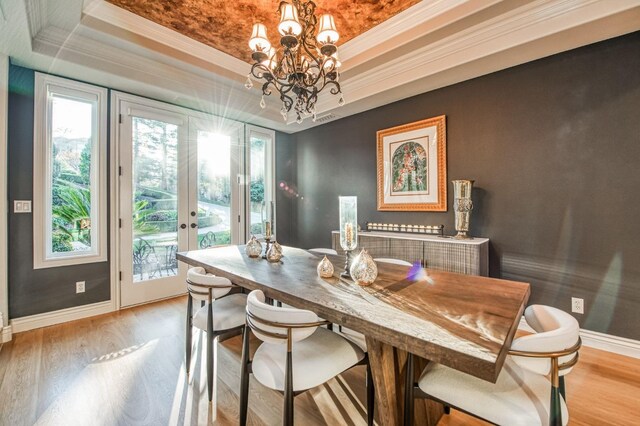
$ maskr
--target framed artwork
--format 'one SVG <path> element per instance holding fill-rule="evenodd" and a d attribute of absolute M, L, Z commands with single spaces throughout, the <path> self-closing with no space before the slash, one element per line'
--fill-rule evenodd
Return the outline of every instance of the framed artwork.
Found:
<path fill-rule="evenodd" d="M 377 131 L 377 208 L 381 211 L 447 211 L 446 129 L 445 115 L 435 117 L 383 130 Z"/>

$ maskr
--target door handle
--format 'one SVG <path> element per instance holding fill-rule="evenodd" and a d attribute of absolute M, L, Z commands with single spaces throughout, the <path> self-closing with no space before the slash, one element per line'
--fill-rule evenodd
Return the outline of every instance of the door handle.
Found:
<path fill-rule="evenodd" d="M 187 225 L 185 224 L 181 224 L 180 227 L 182 229 L 186 229 L 187 227 Z"/>
<path fill-rule="evenodd" d="M 191 228 L 197 228 L 198 225 L 195 223 L 191 223 Z"/>

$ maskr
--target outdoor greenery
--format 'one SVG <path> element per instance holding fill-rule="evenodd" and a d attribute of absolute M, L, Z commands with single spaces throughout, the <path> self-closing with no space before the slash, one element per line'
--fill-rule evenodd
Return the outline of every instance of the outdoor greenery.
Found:
<path fill-rule="evenodd" d="M 260 178 L 251 181 L 250 186 L 250 198 L 251 202 L 256 203 L 262 203 L 264 200 L 264 180 L 262 176 Z"/>
<path fill-rule="evenodd" d="M 63 130 L 55 133 L 63 135 L 53 137 L 52 192 L 52 251 L 56 253 L 87 249 L 91 243 L 91 203 L 90 180 L 92 141 L 86 138 L 68 138 L 64 136 L 68 132 Z"/>
<path fill-rule="evenodd" d="M 133 221 L 134 235 L 150 237 L 177 229 L 177 126 L 159 121 L 135 117 L 132 121 L 134 139 L 133 148 L 134 169 L 133 182 L 134 192 Z M 91 170 L 92 142 L 91 138 L 72 138 L 68 136 L 71 132 L 65 129 L 58 129 L 53 138 L 52 185 L 52 249 L 55 253 L 89 249 L 91 242 Z M 198 224 L 201 229 L 216 226 L 224 220 L 211 206 L 207 207 L 207 203 L 226 207 L 230 206 L 230 178 L 208 169 L 207 161 L 201 161 L 199 169 L 199 201 L 205 204 L 205 208 L 198 208 Z M 257 166 L 257 173 L 252 173 L 250 184 L 251 210 L 264 214 L 264 141 L 252 142 L 251 150 Z M 216 244 L 229 244 L 231 239 L 229 230 L 214 231 Z M 251 224 L 251 233 L 262 232 L 262 222 Z"/>

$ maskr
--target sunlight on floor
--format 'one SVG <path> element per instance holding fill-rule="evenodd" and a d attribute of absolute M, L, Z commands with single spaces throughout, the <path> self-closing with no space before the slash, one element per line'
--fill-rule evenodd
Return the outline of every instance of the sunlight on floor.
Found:
<path fill-rule="evenodd" d="M 118 424 L 119 410 L 130 395 L 128 391 L 132 386 L 142 366 L 155 350 L 159 340 L 155 339 L 140 345 L 136 345 L 95 358 L 91 362 L 67 388 L 46 410 L 37 420 L 35 424 L 44 426 L 57 425 L 95 425 Z M 111 388 L 104 385 L 113 381 L 108 378 L 113 375 L 117 376 L 118 389 Z"/>

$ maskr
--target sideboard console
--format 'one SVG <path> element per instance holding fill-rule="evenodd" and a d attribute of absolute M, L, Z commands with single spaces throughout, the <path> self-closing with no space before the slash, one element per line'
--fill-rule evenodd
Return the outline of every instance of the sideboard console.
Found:
<path fill-rule="evenodd" d="M 488 252 L 489 240 L 485 238 L 476 238 L 464 240 L 427 235 L 413 234 L 401 234 L 389 232 L 367 231 L 360 231 L 358 235 L 358 250 L 365 249 L 370 253 L 373 258 L 394 258 L 412 262 L 420 261 L 423 267 L 471 275 L 488 276 L 489 271 Z M 340 254 L 345 254 L 340 245 L 339 231 L 332 231 L 332 247 Z"/>

